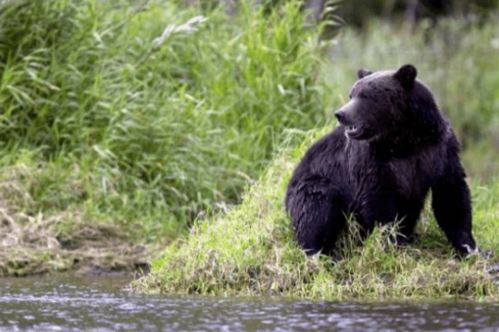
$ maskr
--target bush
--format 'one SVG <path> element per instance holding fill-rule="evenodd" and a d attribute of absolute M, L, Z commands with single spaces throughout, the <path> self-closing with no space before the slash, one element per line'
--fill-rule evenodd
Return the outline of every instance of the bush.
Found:
<path fill-rule="evenodd" d="M 63 0 L 7 1 L 0 6 L 0 103 L 4 111 L 0 118 L 0 137 L 4 154 L 14 154 L 21 149 L 36 150 L 40 163 L 75 164 L 84 168 L 87 192 L 82 199 L 91 197 L 101 212 L 123 211 L 125 219 L 140 219 L 151 212 L 158 223 L 174 220 L 185 225 L 201 212 L 216 207 L 217 202 L 236 201 L 244 184 L 263 169 L 277 144 L 281 143 L 284 127 L 310 128 L 324 120 L 320 85 L 317 81 L 318 68 L 316 30 L 304 27 L 305 15 L 301 12 L 299 1 L 292 1 L 272 10 L 251 7 L 249 1 L 231 16 L 221 8 L 205 9 L 206 22 L 181 25 L 199 13 L 197 7 L 185 7 L 177 2 L 151 1 L 138 4 L 129 1 Z M 171 30 L 165 41 L 158 44 L 158 38 L 167 25 Z"/>

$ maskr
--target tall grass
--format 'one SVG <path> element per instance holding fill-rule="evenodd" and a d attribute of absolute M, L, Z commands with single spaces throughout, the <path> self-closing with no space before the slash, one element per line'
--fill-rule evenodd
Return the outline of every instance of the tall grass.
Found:
<path fill-rule="evenodd" d="M 305 16 L 298 1 L 288 2 L 278 9 L 255 7 L 244 1 L 237 12 L 230 16 L 221 8 L 201 9 L 182 5 L 182 1 L 124 1 L 68 0 L 20 1 L 2 2 L 0 9 L 0 136 L 3 165 L 13 164 L 22 150 L 34 151 L 30 160 L 43 168 L 58 168 L 35 195 L 41 204 L 39 209 L 64 208 L 68 200 L 50 188 L 58 188 L 76 167 L 85 193 L 73 196 L 72 203 L 92 205 L 96 213 L 116 215 L 117 219 L 144 224 L 151 229 L 158 229 L 167 224 L 185 225 L 202 211 L 216 208 L 217 204 L 237 200 L 243 185 L 265 167 L 275 146 L 281 142 L 284 128 L 312 128 L 324 118 L 318 74 L 316 31 L 312 28 L 304 29 Z M 191 29 L 174 29 L 198 14 L 206 15 L 202 22 Z M 165 41 L 157 42 L 167 26 L 173 28 Z"/>

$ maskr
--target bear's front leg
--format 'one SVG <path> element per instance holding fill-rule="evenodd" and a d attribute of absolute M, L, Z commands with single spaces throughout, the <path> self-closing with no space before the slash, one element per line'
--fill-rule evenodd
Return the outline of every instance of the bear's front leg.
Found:
<path fill-rule="evenodd" d="M 476 252 L 476 245 L 472 235 L 472 212 L 469 189 L 465 179 L 465 173 L 457 156 L 457 151 L 453 151 L 447 161 L 446 166 L 442 175 L 432 187 L 432 205 L 436 220 L 453 246 L 459 254 L 466 256 L 467 255 Z"/>
<path fill-rule="evenodd" d="M 289 187 L 286 200 L 286 208 L 292 219 L 295 238 L 303 250 L 309 255 L 313 255 L 319 252 L 326 254 L 330 254 L 334 248 L 338 236 L 345 224 L 343 200 L 332 184 L 327 179 L 321 178 L 310 178 Z"/>

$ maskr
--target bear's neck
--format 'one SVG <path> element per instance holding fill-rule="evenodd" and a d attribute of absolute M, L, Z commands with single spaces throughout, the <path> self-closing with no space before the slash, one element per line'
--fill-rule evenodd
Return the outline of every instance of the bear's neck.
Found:
<path fill-rule="evenodd" d="M 444 133 L 444 127 L 440 126 L 436 126 L 432 128 L 427 128 L 423 131 L 415 125 L 406 129 L 402 132 L 394 132 L 374 138 L 368 142 L 370 155 L 378 159 L 384 160 L 394 158 L 405 158 L 417 153 L 421 150 L 429 146 L 436 144 L 441 141 Z"/>

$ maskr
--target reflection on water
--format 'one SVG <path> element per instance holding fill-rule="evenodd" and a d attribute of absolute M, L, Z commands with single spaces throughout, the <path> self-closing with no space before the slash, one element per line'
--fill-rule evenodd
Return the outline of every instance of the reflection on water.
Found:
<path fill-rule="evenodd" d="M 301 331 L 317 329 L 324 330 L 451 330 L 456 329 L 479 330 L 499 330 L 499 304 L 482 304 L 461 302 L 424 304 L 359 304 L 280 300 L 273 298 L 247 299 L 217 299 L 211 298 L 146 296 L 127 293 L 121 289 L 126 284 L 126 280 L 111 278 L 44 278 L 0 279 L 0 330 L 47 331 L 110 331 L 123 330 L 154 331 L 159 330 L 170 331 L 219 331 L 223 330 L 232 331 Z"/>

